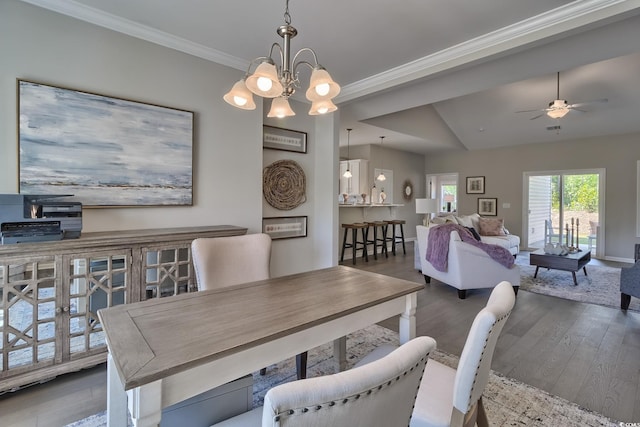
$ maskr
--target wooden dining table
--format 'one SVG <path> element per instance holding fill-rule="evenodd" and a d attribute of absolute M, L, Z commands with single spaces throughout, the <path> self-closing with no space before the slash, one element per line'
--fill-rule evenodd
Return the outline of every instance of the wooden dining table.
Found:
<path fill-rule="evenodd" d="M 380 321 L 399 315 L 399 339 L 402 344 L 416 336 L 415 314 L 418 290 L 424 288 L 421 284 L 342 266 L 337 266 L 223 288 L 121 305 L 100 310 L 98 314 L 105 332 L 109 352 L 107 368 L 108 399 L 107 414 L 108 426 L 127 426 L 127 408 L 136 426 L 157 426 L 160 422 L 163 408 L 182 401 L 267 366 L 329 342 L 334 342 L 334 355 L 341 370 L 346 366 L 346 335 Z"/>

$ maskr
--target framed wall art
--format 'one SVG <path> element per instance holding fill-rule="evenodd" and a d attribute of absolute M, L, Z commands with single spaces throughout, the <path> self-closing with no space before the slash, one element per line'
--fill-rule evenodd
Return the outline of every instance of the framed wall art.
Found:
<path fill-rule="evenodd" d="M 192 205 L 193 112 L 22 80 L 18 80 L 19 153 L 19 192 L 27 194 L 71 194 L 77 200 L 90 207 Z"/>
<path fill-rule="evenodd" d="M 466 194 L 485 194 L 485 176 L 476 176 L 474 177 L 466 177 Z"/>
<path fill-rule="evenodd" d="M 292 217 L 267 217 L 263 218 L 263 226 L 262 224 L 263 233 L 269 234 L 272 239 L 281 239 L 303 237 L 307 237 L 307 216 L 296 216 Z"/>
<path fill-rule="evenodd" d="M 497 198 L 478 198 L 478 214 L 486 216 L 497 216 Z"/>
<path fill-rule="evenodd" d="M 263 148 L 265 148 L 303 153 L 307 153 L 307 134 L 303 132 L 263 125 Z"/>

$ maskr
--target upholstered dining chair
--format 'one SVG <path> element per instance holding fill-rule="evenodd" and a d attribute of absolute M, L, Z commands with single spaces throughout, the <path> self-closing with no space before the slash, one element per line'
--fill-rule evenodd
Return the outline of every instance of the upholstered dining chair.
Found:
<path fill-rule="evenodd" d="M 209 238 L 199 238 L 194 240 L 191 245 L 192 258 L 196 275 L 198 290 L 206 290 L 266 279 L 270 278 L 271 237 L 263 233 L 236 236 Z M 296 360 L 299 379 L 306 377 L 307 352 L 297 355 Z M 264 376 L 266 367 L 259 372 Z"/>
<path fill-rule="evenodd" d="M 456 370 L 434 360 L 430 360 L 425 371 L 416 400 L 410 427 L 474 426 L 477 422 L 478 427 L 488 427 L 489 423 L 482 402 L 482 395 L 488 381 L 493 354 L 497 340 L 515 303 L 515 295 L 512 285 L 504 280 L 493 289 L 486 306 L 477 314 L 471 327 Z M 362 366 L 382 356 L 389 351 L 389 347 L 379 347 L 355 365 Z"/>
<path fill-rule="evenodd" d="M 409 341 L 381 359 L 360 367 L 330 375 L 295 381 L 275 386 L 266 393 L 263 406 L 216 424 L 212 427 L 309 427 L 408 426 L 412 415 L 412 409 L 429 354 L 436 348 L 436 341 L 429 337 L 418 337 Z"/>

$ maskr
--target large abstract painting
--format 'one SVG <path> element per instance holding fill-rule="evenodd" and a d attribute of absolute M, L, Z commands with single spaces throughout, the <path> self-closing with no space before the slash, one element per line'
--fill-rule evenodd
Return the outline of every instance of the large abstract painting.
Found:
<path fill-rule="evenodd" d="M 125 206 L 192 205 L 193 112 L 175 109 L 26 81 L 19 79 L 19 191 L 24 194 L 69 194 L 86 206 L 102 207 Z"/>

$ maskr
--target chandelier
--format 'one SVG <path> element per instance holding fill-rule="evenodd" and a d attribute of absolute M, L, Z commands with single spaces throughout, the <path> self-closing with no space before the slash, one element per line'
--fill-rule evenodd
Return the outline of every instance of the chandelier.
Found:
<path fill-rule="evenodd" d="M 280 26 L 276 31 L 279 36 L 283 38 L 283 44 L 273 43 L 270 50 L 269 56 L 256 58 L 251 61 L 244 77 L 233 85 L 232 89 L 224 96 L 224 100 L 235 107 L 247 110 L 252 110 L 256 108 L 253 98 L 253 94 L 266 98 L 273 98 L 268 117 L 276 117 L 281 118 L 295 115 L 289 104 L 289 98 L 300 87 L 299 74 L 299 66 L 308 65 L 312 70 L 309 86 L 306 92 L 306 98 L 312 103 L 308 114 L 313 115 L 325 114 L 337 110 L 337 106 L 331 100 L 340 93 L 340 86 L 334 82 L 328 72 L 318 62 L 316 53 L 310 48 L 301 48 L 291 59 L 290 44 L 291 39 L 297 35 L 297 30 L 291 25 L 291 17 L 289 13 L 289 0 L 286 0 L 286 6 L 284 16 L 285 25 Z M 313 64 L 307 61 L 299 60 L 298 56 L 305 52 L 310 53 L 313 58 Z M 277 47 L 281 66 L 276 66 L 272 57 Z M 259 64 L 251 75 L 250 70 L 255 64 Z"/>

